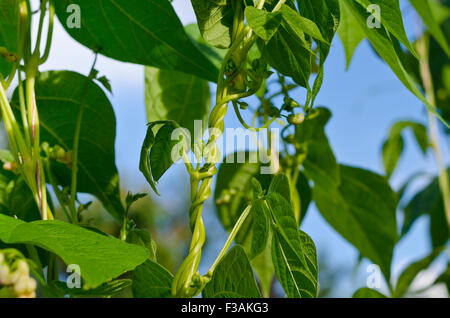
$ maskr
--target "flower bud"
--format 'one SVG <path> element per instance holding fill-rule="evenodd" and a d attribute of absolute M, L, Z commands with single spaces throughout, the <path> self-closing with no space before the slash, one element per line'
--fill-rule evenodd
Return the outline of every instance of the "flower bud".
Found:
<path fill-rule="evenodd" d="M 299 125 L 304 121 L 305 117 L 303 114 L 299 113 L 295 114 L 292 114 L 288 116 L 287 120 L 289 124 L 298 125 Z"/>

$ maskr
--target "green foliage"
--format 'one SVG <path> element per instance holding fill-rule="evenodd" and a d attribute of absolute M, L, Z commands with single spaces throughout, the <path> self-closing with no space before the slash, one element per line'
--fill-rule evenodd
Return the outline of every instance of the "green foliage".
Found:
<path fill-rule="evenodd" d="M 121 223 L 125 211 L 120 198 L 119 187 L 119 178 L 115 162 L 115 150 L 116 120 L 112 106 L 103 90 L 97 84 L 81 74 L 67 71 L 53 71 L 42 73 L 36 80 L 36 99 L 39 104 L 39 113 L 41 128 L 41 142 L 46 142 L 51 146 L 59 146 L 68 151 L 74 150 L 74 138 L 77 126 L 80 121 L 80 136 L 79 141 L 77 191 L 94 194 L 117 221 Z M 63 164 L 55 163 L 51 167 L 59 184 L 65 186 L 70 185 L 72 167 Z M 19 93 L 16 89 L 13 98 L 17 113 L 19 114 Z"/>
<path fill-rule="evenodd" d="M 252 269 L 243 248 L 238 245 L 231 249 L 219 264 L 215 270 L 210 282 L 207 284 L 202 293 L 203 298 L 259 298 L 260 296 L 253 273 Z"/>
<path fill-rule="evenodd" d="M 206 126 L 207 119 L 210 109 L 210 94 L 208 82 L 195 76 L 178 72 L 147 67 L 145 73 L 146 77 L 145 81 L 146 87 L 145 93 L 146 99 L 147 118 L 148 122 L 164 120 L 173 120 L 181 126 L 188 129 L 191 134 L 191 138 L 194 138 L 194 121 L 198 120 L 202 121 L 201 131 L 196 132 L 201 136 Z"/>
<path fill-rule="evenodd" d="M 29 223 L 0 214 L 0 241 L 9 244 L 32 244 L 40 247 L 58 255 L 67 264 L 75 264 L 79 266 L 81 270 L 81 275 L 84 279 L 86 289 L 96 288 L 107 281 L 135 268 L 146 260 L 148 256 L 148 252 L 144 248 L 134 245 L 125 243 L 115 238 L 109 237 L 60 221 L 36 221 Z"/>
<path fill-rule="evenodd" d="M 413 281 L 416 276 L 423 270 L 429 267 L 430 265 L 441 252 L 442 252 L 443 248 L 439 248 L 434 250 L 431 254 L 424 258 L 420 260 L 409 265 L 402 273 L 398 279 L 395 289 L 393 293 L 393 297 L 397 297 L 398 298 L 403 296 L 407 292 L 409 287 Z"/>
<path fill-rule="evenodd" d="M 444 245 L 448 240 L 450 236 L 445 211 L 443 199 L 439 186 L 439 179 L 436 177 L 427 185 L 418 192 L 414 196 L 406 205 L 404 209 L 404 219 L 402 227 L 401 234 L 403 236 L 407 234 L 416 220 L 423 215 L 428 215 L 430 219 L 430 225 L 429 230 L 433 248 L 434 247 L 438 247 Z"/>
<path fill-rule="evenodd" d="M 358 249 L 362 256 L 367 257 L 380 266 L 383 273 L 388 280 L 390 276 L 390 266 L 394 247 L 398 239 L 395 213 L 397 205 L 397 197 L 383 177 L 372 172 L 357 168 L 340 165 L 339 167 L 341 178 L 338 184 L 315 183 L 313 194 L 313 198 L 320 212 L 330 225 Z"/>
<path fill-rule="evenodd" d="M 292 208 L 288 202 L 280 195 L 276 193 L 270 193 L 267 198 L 267 203 L 270 208 L 274 224 L 273 226 L 272 257 L 276 274 L 288 297 L 292 298 L 303 297 L 317 297 L 318 289 L 318 271 L 316 250 L 313 242 L 307 234 L 299 230 L 296 223 Z"/>
<path fill-rule="evenodd" d="M 180 71 L 198 76 L 210 81 L 216 81 L 218 76 L 217 70 L 209 61 L 195 46 L 186 34 L 181 23 L 169 1 L 151 0 L 144 1 L 138 0 L 113 0 L 104 2 L 100 0 L 95 1 L 87 0 L 64 0 L 55 2 L 56 13 L 62 25 L 73 38 L 94 51 L 121 61 L 153 66 L 165 69 Z M 67 21 L 75 13 L 66 10 L 71 3 L 79 6 L 82 13 L 82 28 L 70 28 Z M 114 25 L 127 26 L 119 28 Z"/>
<path fill-rule="evenodd" d="M 352 297 L 355 298 L 387 298 L 386 296 L 379 292 L 373 289 L 367 288 L 361 288 L 356 291 L 355 292 Z"/>
<path fill-rule="evenodd" d="M 415 122 L 407 121 L 400 121 L 392 125 L 389 136 L 383 145 L 383 161 L 387 177 L 390 178 L 390 177 L 395 169 L 403 151 L 404 147 L 404 139 L 402 135 L 403 131 L 409 128 L 413 131 L 415 139 L 421 150 L 425 154 L 426 154 L 429 144 L 427 132 L 426 127 L 423 125 Z"/>
<path fill-rule="evenodd" d="M 194 9 L 197 18 L 197 22 L 201 33 L 205 41 L 210 45 L 220 48 L 226 48 L 230 46 L 231 41 L 234 11 L 233 11 L 232 0 L 190 0 Z"/>
<path fill-rule="evenodd" d="M 173 279 L 173 275 L 157 263 L 149 259 L 133 271 L 133 281 L 132 288 L 134 297 L 141 298 L 166 298 L 171 296 L 171 286 Z"/>
<path fill-rule="evenodd" d="M 23 252 L 44 296 L 55 297 L 110 297 L 130 287 L 134 297 L 227 297 L 271 297 L 277 279 L 288 298 L 317 297 L 319 293 L 317 250 L 313 241 L 300 227 L 312 201 L 329 225 L 357 249 L 360 255 L 379 265 L 393 297 L 405 297 L 415 277 L 438 257 L 449 239 L 448 215 L 449 211 L 448 174 L 440 162 L 439 129 L 430 115 L 428 127 L 412 120 L 393 123 L 382 150 L 385 177 L 364 169 L 339 164 L 327 137 L 326 128 L 332 114 L 326 107 L 314 107 L 314 102 L 324 80 L 324 67 L 337 31 L 344 47 L 348 67 L 358 45 L 366 38 L 379 56 L 414 95 L 447 126 L 450 112 L 449 40 L 450 12 L 448 4 L 440 1 L 409 0 L 426 27 L 413 44 L 409 42 L 398 0 L 190 0 L 198 23 L 183 27 L 169 0 L 42 0 L 37 12 L 31 12 L 27 1 L 1 0 L 0 8 L 0 111 L 11 150 L 0 150 L 0 245 Z M 174 277 L 156 258 L 156 244 L 149 232 L 132 219 L 131 206 L 146 194 L 128 194 L 124 203 L 121 198 L 119 177 L 115 162 L 116 119 L 107 93 L 113 91 L 111 83 L 95 69 L 98 54 L 120 61 L 143 65 L 145 69 L 145 99 L 148 128 L 141 148 L 139 169 L 157 195 L 156 184 L 176 161 L 182 159 L 189 175 L 191 206 L 188 213 L 192 238 L 188 253 Z M 433 151 L 441 166 L 440 174 L 403 206 L 402 237 L 420 216 L 429 215 L 432 250 L 430 255 L 406 267 L 394 287 L 391 283 L 392 255 L 398 240 L 396 211 L 414 176 L 395 194 L 388 183 L 398 164 L 404 150 L 404 131 L 411 130 L 422 152 Z M 246 150 L 229 155 L 217 170 L 220 155 L 217 143 L 224 131 L 229 105 L 233 106 L 237 118 L 246 129 L 253 132 L 270 127 L 276 121 L 282 125 L 280 158 L 268 145 L 269 164 L 255 152 Z M 88 76 L 68 71 L 38 72 L 50 53 L 55 13 L 69 35 L 97 54 Z M 203 276 L 198 270 L 209 230 L 201 218 L 205 202 L 213 192 L 218 218 L 230 235 L 209 271 Z M 92 226 L 85 217 L 90 205 L 81 203 L 78 197 L 82 192 L 95 196 L 120 226 L 119 240 Z M 71 289 L 58 279 L 58 261 L 80 265 L 83 289 Z M 387 298 L 375 289 L 361 288 L 354 293 L 353 298 Z M 300 86 L 307 90 L 304 100 L 293 100 L 292 91 Z M 433 284 L 450 282 L 447 268 Z M 240 111 L 250 111 L 253 116 L 251 125 L 246 123 Z M 217 82 L 213 109 L 209 82 Z M 55 207 L 62 210 L 68 222 L 61 222 Z M 204 141 L 203 132 L 208 128 L 215 129 Z M 189 149 L 193 151 L 197 164 L 191 162 Z M 48 25 L 45 47 L 42 37 Z M 373 8 L 381 8 L 380 17 Z M 18 82 L 11 99 L 9 94 Z M 264 175 L 262 168 L 273 172 Z M 280 91 L 272 90 L 274 82 Z"/>
<path fill-rule="evenodd" d="M 0 73 L 5 77 L 9 74 L 12 68 L 13 63 L 8 63 L 5 57 L 9 57 L 11 53 L 18 54 L 18 45 L 17 40 L 18 28 L 17 24 L 18 20 L 18 10 L 19 12 L 18 4 L 19 0 L 5 0 L 0 2 L 0 30 L 3 30 L 0 33 Z M 4 51 L 1 51 L 3 47 Z"/>

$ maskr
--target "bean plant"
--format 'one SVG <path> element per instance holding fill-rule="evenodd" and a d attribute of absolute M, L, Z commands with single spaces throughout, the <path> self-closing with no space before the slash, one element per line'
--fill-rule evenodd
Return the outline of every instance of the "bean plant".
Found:
<path fill-rule="evenodd" d="M 277 284 L 289 298 L 318 297 L 320 289 L 316 245 L 309 235 L 300 229 L 312 201 L 330 226 L 378 268 L 388 287 L 384 290 L 366 287 L 355 291 L 354 297 L 406 297 L 413 279 L 443 253 L 449 238 L 450 214 L 449 177 L 440 141 L 448 137 L 450 117 L 449 39 L 450 11 L 449 1 L 409 0 L 417 19 L 413 42 L 405 31 L 399 0 L 190 0 L 198 23 L 183 26 L 169 0 L 0 0 L 0 108 L 9 147 L 0 151 L 0 297 L 110 297 L 130 289 L 133 297 L 271 297 Z M 393 125 L 382 147 L 384 174 L 338 163 L 324 130 L 332 115 L 329 109 L 315 104 L 324 80 L 326 61 L 337 34 L 344 46 L 348 66 L 360 42 L 366 39 L 381 60 L 387 64 L 403 85 L 425 105 L 428 124 L 404 120 Z M 158 182 L 175 162 L 185 164 L 190 186 L 189 228 L 192 234 L 188 253 L 174 274 L 157 262 L 158 243 L 130 217 L 130 207 L 147 194 L 136 193 L 121 197 L 119 177 L 115 162 L 116 119 L 110 100 L 111 83 L 95 68 L 98 55 L 145 66 L 145 94 L 148 125 L 138 164 L 153 194 L 158 195 Z M 405 194 L 416 176 L 412 176 L 399 191 L 394 191 L 389 182 L 404 149 L 404 131 L 410 129 L 423 153 L 434 153 L 440 173 L 410 200 Z M 55 17 L 73 39 L 94 52 L 89 75 L 66 70 L 38 71 L 51 55 Z M 394 248 L 422 214 L 429 216 L 432 254 L 407 266 L 395 283 L 390 275 Z M 230 235 L 206 273 L 200 273 L 199 268 L 208 231 L 202 219 L 206 200 L 213 198 L 218 218 Z M 257 148 L 225 155 L 221 148 L 228 113 L 233 113 L 242 126 L 241 133 L 255 137 Z M 121 229 L 115 238 L 87 225 L 86 216 L 91 204 L 82 200 L 81 192 L 95 196 Z M 449 268 L 433 284 L 449 282 Z"/>

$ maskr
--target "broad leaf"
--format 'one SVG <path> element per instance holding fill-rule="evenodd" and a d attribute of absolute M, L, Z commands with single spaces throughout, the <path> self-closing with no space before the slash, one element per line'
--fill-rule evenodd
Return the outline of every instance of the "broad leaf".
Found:
<path fill-rule="evenodd" d="M 406 34 L 405 28 L 403 22 L 402 15 L 400 7 L 399 0 L 349 0 L 351 1 L 355 1 L 361 4 L 368 12 L 369 6 L 374 5 L 378 6 L 380 10 L 380 16 L 379 14 L 381 24 L 393 35 L 410 51 L 415 55 L 416 54 Z M 377 18 L 377 14 L 373 14 L 373 18 Z"/>
<path fill-rule="evenodd" d="M 186 34 L 180 21 L 168 0 L 66 0 L 54 1 L 56 13 L 62 25 L 73 38 L 94 51 L 123 62 L 128 62 L 183 72 L 195 75 L 211 81 L 217 81 L 218 71 L 204 55 L 199 51 Z M 80 16 L 80 27 L 74 24 L 78 12 Z M 77 11 L 72 5 L 78 5 L 81 12 Z"/>
<path fill-rule="evenodd" d="M 393 249 L 398 239 L 397 232 L 396 217 L 397 197 L 390 187 L 385 178 L 372 172 L 356 168 L 340 165 L 340 172 L 341 177 L 339 185 L 328 183 L 316 182 L 313 191 L 313 198 L 321 214 L 332 227 L 359 250 L 362 256 L 367 257 L 380 266 L 384 275 L 389 279 Z"/>
<path fill-rule="evenodd" d="M 340 0 L 341 15 L 340 26 L 339 24 L 338 34 L 340 38 L 344 48 L 346 57 L 346 68 L 348 69 L 356 49 L 364 38 L 365 38 L 365 34 L 361 28 L 359 23 L 354 17 L 348 7 Z"/>
<path fill-rule="evenodd" d="M 312 100 L 311 104 L 313 105 L 316 97 L 322 85 L 324 72 L 324 64 L 328 56 L 330 50 L 330 46 L 336 32 L 337 32 L 340 21 L 340 8 L 338 0 L 297 0 L 298 7 L 301 15 L 315 22 L 326 42 L 322 41 L 317 42 L 319 55 L 319 71 L 314 83 L 312 91 Z"/>
<path fill-rule="evenodd" d="M 254 176 L 261 184 L 263 189 L 267 190 L 272 179 L 272 175 L 264 175 L 260 174 L 261 165 L 259 164 L 255 153 L 239 152 L 227 156 L 219 168 L 214 195 L 218 216 L 222 224 L 227 231 L 231 231 L 241 214 L 254 198 L 251 180 Z M 244 242 L 248 238 L 251 231 L 252 217 L 248 217 L 237 235 L 236 242 L 245 245 Z M 247 162 L 245 163 L 236 163 L 238 162 Z"/>
<path fill-rule="evenodd" d="M 134 269 L 148 258 L 148 254 L 145 248 L 138 246 L 126 243 L 117 239 L 99 234 L 89 230 L 67 223 L 59 221 L 36 221 L 29 223 L 0 214 L 0 240 L 7 244 L 29 244 L 38 246 L 51 252 L 57 255 L 67 264 L 75 264 L 79 266 L 81 271 L 81 275 L 85 281 L 84 287 L 87 289 L 95 288 L 108 281 L 124 273 Z"/>
<path fill-rule="evenodd" d="M 429 146 L 428 136 L 426 128 L 424 125 L 415 122 L 407 121 L 399 121 L 394 124 L 391 128 L 388 139 L 385 142 L 383 146 L 383 161 L 387 177 L 390 178 L 397 165 L 399 159 L 403 151 L 404 145 L 404 139 L 402 135 L 403 131 L 409 128 L 413 131 L 416 141 L 424 154 L 425 154 Z"/>
<path fill-rule="evenodd" d="M 133 272 L 133 281 L 132 288 L 134 297 L 141 298 L 167 298 L 171 297 L 171 287 L 173 279 L 173 275 L 163 267 L 154 261 L 148 260 L 146 262 L 136 268 Z"/>
<path fill-rule="evenodd" d="M 47 142 L 52 147 L 58 145 L 68 151 L 73 150 L 73 143 L 79 114 L 82 113 L 81 120 L 78 159 L 77 192 L 83 192 L 95 195 L 118 222 L 122 222 L 123 216 L 125 212 L 120 197 L 119 179 L 117 169 L 115 165 L 115 148 L 116 120 L 112 106 L 104 92 L 99 86 L 82 75 L 74 72 L 64 71 L 53 71 L 42 73 L 36 80 L 36 99 L 39 111 L 41 130 L 41 142 Z M 53 168 L 59 183 L 65 186 L 70 186 L 71 170 L 66 165 L 55 164 Z M 17 113 L 19 109 L 18 92 L 16 89 L 13 98 Z"/>
<path fill-rule="evenodd" d="M 303 165 L 305 170 L 305 174 L 308 178 L 316 183 L 325 184 L 339 184 L 339 168 L 332 150 L 329 144 L 325 131 L 325 127 L 331 116 L 331 114 L 329 110 L 325 108 L 314 108 L 310 113 L 302 124 L 296 127 L 296 139 L 301 145 L 307 155 Z"/>
<path fill-rule="evenodd" d="M 246 21 L 253 31 L 261 38 L 265 41 L 268 42 L 273 36 L 277 31 L 282 21 L 282 17 L 280 12 L 274 12 L 274 13 L 261 10 L 248 6 L 245 10 Z"/>
<path fill-rule="evenodd" d="M 433 247 L 438 247 L 444 245 L 448 240 L 450 236 L 442 195 L 439 185 L 439 181 L 437 177 L 415 195 L 407 205 L 404 210 L 404 220 L 401 232 L 402 236 L 406 235 L 416 220 L 423 215 L 428 215 L 430 218 L 430 234 Z"/>
<path fill-rule="evenodd" d="M 231 0 L 190 0 L 194 9 L 197 18 L 197 22 L 201 33 L 205 41 L 212 46 L 220 48 L 226 48 L 230 46 L 231 42 L 231 35 L 232 31 L 234 14 Z"/>
<path fill-rule="evenodd" d="M 202 293 L 203 298 L 259 298 L 260 294 L 253 273 L 252 269 L 243 248 L 238 245 L 231 249 L 221 261 L 215 269 L 211 281 L 207 284 Z"/>
<path fill-rule="evenodd" d="M 346 5 L 348 9 L 353 15 L 376 51 L 389 66 L 403 84 L 435 115 L 441 119 L 444 124 L 448 125 L 437 112 L 435 107 L 428 102 L 406 69 L 398 55 L 397 51 L 392 38 L 391 30 L 387 31 L 387 26 L 380 28 L 369 28 L 367 25 L 367 20 L 370 16 L 370 13 L 366 11 L 364 7 L 356 3 L 352 0 L 341 0 L 342 4 Z M 391 2 L 391 0 L 376 0 L 380 2 L 384 2 L 388 6 L 387 2 Z M 394 6 L 396 1 L 392 1 Z M 395 17 L 395 12 L 392 13 Z"/>
<path fill-rule="evenodd" d="M 353 294 L 352 298 L 387 298 L 387 297 L 378 291 L 373 289 L 367 288 L 360 288 Z"/>
<path fill-rule="evenodd" d="M 440 45 L 442 49 L 446 52 L 447 56 L 450 56 L 450 48 L 446 38 L 439 24 L 439 22 L 432 9 L 432 5 L 430 4 L 430 0 L 409 0 L 412 5 L 419 14 L 432 35 Z"/>
<path fill-rule="evenodd" d="M 0 49 L 3 48 L 5 52 L 0 51 L 0 72 L 5 78 L 10 72 L 13 64 L 6 61 L 4 57 L 10 54 L 8 53 L 18 54 L 17 50 L 18 50 L 17 36 L 18 32 L 18 18 L 19 10 L 18 6 L 19 0 L 2 0 L 0 3 Z M 5 56 L 2 54 L 6 54 Z"/>
<path fill-rule="evenodd" d="M 56 288 L 64 295 L 69 295 L 73 297 L 84 297 L 88 298 L 99 297 L 110 297 L 118 293 L 131 286 L 132 282 L 130 279 L 118 279 L 103 284 L 96 288 L 87 290 L 83 288 L 68 288 L 67 283 L 59 281 L 55 281 Z"/>
<path fill-rule="evenodd" d="M 270 209 L 274 223 L 273 229 L 272 256 L 276 274 L 284 290 L 289 298 L 309 297 L 317 297 L 318 289 L 318 270 L 316 250 L 314 243 L 307 234 L 299 230 L 290 203 L 277 193 L 272 193 L 267 196 L 267 203 Z"/>
<path fill-rule="evenodd" d="M 270 234 L 270 212 L 262 199 L 259 199 L 254 202 L 252 206 L 253 221 L 252 228 L 252 236 L 250 252 L 249 257 L 251 260 L 260 254 L 265 250 Z"/>
<path fill-rule="evenodd" d="M 403 297 L 408 290 L 411 284 L 418 274 L 423 270 L 427 269 L 436 258 L 442 252 L 443 248 L 439 248 L 434 250 L 430 255 L 418 261 L 411 264 L 403 271 L 398 280 L 395 289 L 393 293 L 393 297 L 398 298 Z"/>
<path fill-rule="evenodd" d="M 200 129 L 196 132 L 199 137 L 196 139 L 201 139 L 204 129 L 206 129 L 206 123 L 210 108 L 210 94 L 208 82 L 195 76 L 174 71 L 162 70 L 151 67 L 147 67 L 145 71 L 145 96 L 148 122 L 163 120 L 172 120 L 178 123 L 182 127 L 189 129 L 191 136 L 191 140 L 194 140 L 195 131 L 194 124 L 195 120 L 201 121 Z"/>
<path fill-rule="evenodd" d="M 175 161 L 179 159 L 182 151 L 188 151 L 188 141 L 189 137 L 184 129 L 181 128 L 176 122 L 163 120 L 164 121 L 156 121 L 149 124 L 147 129 L 147 133 L 141 149 L 139 168 L 154 191 L 158 194 L 155 184 L 165 172 Z M 158 131 L 155 138 L 154 130 Z"/>

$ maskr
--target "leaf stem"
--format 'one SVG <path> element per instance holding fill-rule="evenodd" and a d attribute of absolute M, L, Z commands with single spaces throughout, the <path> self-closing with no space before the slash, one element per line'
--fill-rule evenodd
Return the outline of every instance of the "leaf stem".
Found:
<path fill-rule="evenodd" d="M 222 249 L 206 275 L 207 277 L 211 278 L 216 267 L 218 265 L 229 249 L 237 234 L 249 215 L 251 211 L 252 206 L 250 204 L 242 213 L 236 222 L 231 232 L 230 233 L 228 238 Z"/>

